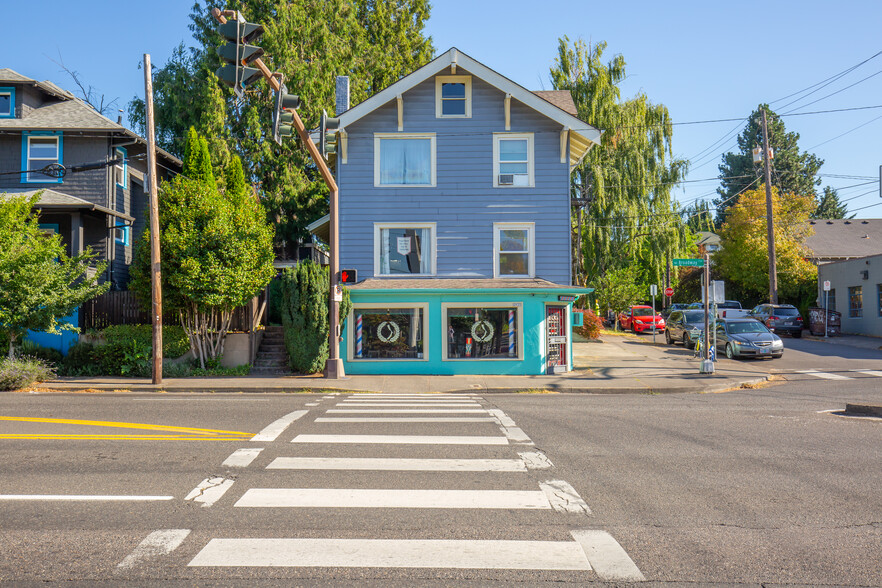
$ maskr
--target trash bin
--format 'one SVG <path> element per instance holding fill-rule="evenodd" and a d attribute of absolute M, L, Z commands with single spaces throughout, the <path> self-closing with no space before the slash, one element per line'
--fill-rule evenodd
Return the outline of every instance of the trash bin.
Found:
<path fill-rule="evenodd" d="M 816 307 L 808 308 L 809 318 L 809 326 L 811 334 L 815 336 L 825 336 L 825 313 L 827 317 L 827 323 L 826 334 L 829 336 L 841 335 L 841 313 L 831 310 L 825 312 L 825 308 Z"/>

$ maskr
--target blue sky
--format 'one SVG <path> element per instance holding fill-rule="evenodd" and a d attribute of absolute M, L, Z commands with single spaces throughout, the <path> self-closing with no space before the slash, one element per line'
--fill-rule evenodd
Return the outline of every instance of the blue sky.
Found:
<path fill-rule="evenodd" d="M 559 37 L 582 38 L 591 42 L 606 41 L 608 57 L 621 52 L 627 63 L 628 78 L 622 86 L 624 98 L 643 91 L 652 102 L 666 104 L 675 123 L 746 117 L 760 102 L 769 102 L 775 112 L 809 112 L 882 105 L 882 54 L 829 85 L 791 105 L 783 98 L 850 68 L 882 51 L 882 1 L 860 0 L 838 4 L 809 0 L 798 2 L 742 0 L 738 2 L 678 1 L 595 2 L 588 0 L 435 0 L 426 32 L 431 35 L 439 53 L 453 46 L 529 89 L 551 89 L 548 73 L 556 55 Z M 144 53 L 150 53 L 155 66 L 163 65 L 178 42 L 191 43 L 188 21 L 191 0 L 155 0 L 151 2 L 80 0 L 47 0 L 37 3 L 16 2 L 4 9 L 4 48 L 0 54 L 0 65 L 37 79 L 49 79 L 71 90 L 73 84 L 52 60 L 61 60 L 101 93 L 120 98 L 121 109 L 134 95 L 143 95 L 143 74 L 138 68 Z M 878 140 L 882 126 L 882 108 L 784 118 L 788 130 L 800 133 L 800 147 L 824 159 L 822 184 L 840 188 L 840 196 L 859 218 L 882 218 L 878 179 L 882 155 Z M 713 198 L 721 153 L 734 149 L 740 123 L 729 122 L 676 125 L 673 144 L 675 155 L 692 160 L 688 181 L 674 193 L 681 202 Z"/>

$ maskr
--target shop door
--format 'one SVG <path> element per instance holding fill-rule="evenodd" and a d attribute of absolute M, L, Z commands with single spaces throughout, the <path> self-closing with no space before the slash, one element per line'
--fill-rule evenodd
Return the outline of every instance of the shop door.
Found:
<path fill-rule="evenodd" d="M 547 358 L 546 371 L 547 374 L 561 373 L 567 371 L 567 360 L 568 356 L 567 343 L 566 306 L 546 306 L 546 313 Z"/>

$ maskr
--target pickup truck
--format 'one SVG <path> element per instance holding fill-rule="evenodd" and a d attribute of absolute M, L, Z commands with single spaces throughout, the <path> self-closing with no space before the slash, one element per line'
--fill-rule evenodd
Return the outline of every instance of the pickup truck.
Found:
<path fill-rule="evenodd" d="M 730 319 L 739 318 L 750 318 L 750 310 L 742 309 L 740 302 L 728 300 L 722 303 L 717 303 L 717 318 L 726 318 Z M 686 308 L 691 309 L 703 309 L 705 305 L 701 302 L 695 302 L 697 303 L 692 303 Z"/>

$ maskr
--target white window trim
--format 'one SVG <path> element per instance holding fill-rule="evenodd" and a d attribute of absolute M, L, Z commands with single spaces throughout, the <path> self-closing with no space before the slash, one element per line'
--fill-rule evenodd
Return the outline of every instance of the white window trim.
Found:
<path fill-rule="evenodd" d="M 534 147 L 534 133 L 493 133 L 493 187 L 504 188 L 527 188 L 535 186 L 535 179 L 534 170 L 535 166 Z M 527 145 L 528 165 L 528 180 L 527 185 L 523 186 L 513 185 L 500 185 L 498 181 L 500 173 L 499 146 L 499 141 L 505 139 L 526 139 L 528 143 Z"/>
<path fill-rule="evenodd" d="M 453 303 L 441 302 L 442 321 L 442 361 L 461 362 L 479 362 L 524 361 L 524 340 L 523 303 L 519 302 L 457 302 Z M 477 308 L 516 309 L 517 333 L 517 356 L 509 358 L 448 358 L 448 351 L 447 337 L 448 329 L 448 319 L 447 312 L 448 308 Z"/>
<path fill-rule="evenodd" d="M 418 188 L 430 188 L 436 186 L 436 133 L 374 133 L 374 186 L 387 188 L 389 187 Z M 430 139 L 430 184 L 382 184 L 380 181 L 380 154 L 381 156 L 380 144 L 382 139 Z"/>
<path fill-rule="evenodd" d="M 46 166 L 52 163 L 62 164 L 61 149 L 62 149 L 61 136 L 57 134 L 33 134 L 27 136 L 27 141 L 24 166 L 25 170 L 31 169 L 30 161 L 45 162 Z M 51 159 L 49 158 L 34 158 L 30 157 L 31 143 L 32 139 L 54 139 L 56 147 L 56 157 Z M 25 180 L 21 183 L 62 183 L 63 178 L 52 178 L 47 176 L 39 177 L 32 179 L 30 173 L 22 173 Z M 38 169 L 35 165 L 32 169 Z M 38 175 L 36 171 L 32 173 Z"/>
<path fill-rule="evenodd" d="M 347 337 L 347 361 L 361 363 L 390 362 L 429 362 L 430 339 L 429 326 L 429 303 L 390 303 L 353 303 L 350 312 L 347 322 L 347 330 L 352 331 Z M 423 337 L 423 358 L 355 358 L 355 348 L 356 326 L 355 318 L 356 310 L 385 309 L 383 308 L 406 309 L 422 309 L 423 323 L 422 327 Z"/>
<path fill-rule="evenodd" d="M 499 222 L 493 224 L 493 258 L 494 278 L 508 279 L 531 278 L 535 278 L 535 260 L 536 256 L 535 235 L 535 222 L 523 223 L 515 223 Z M 500 275 L 499 254 L 500 256 L 500 232 L 507 229 L 516 230 L 528 230 L 528 248 L 529 246 L 528 269 L 529 273 L 526 275 Z"/>
<path fill-rule="evenodd" d="M 471 118 L 472 114 L 472 105 L 471 76 L 467 75 L 450 75 L 448 76 L 435 76 L 436 83 L 435 87 L 436 91 L 436 118 Z M 442 114 L 442 85 L 445 83 L 463 83 L 465 91 L 465 115 L 446 115 Z"/>
<path fill-rule="evenodd" d="M 437 223 L 433 222 L 395 222 L 391 223 L 374 223 L 374 277 L 400 278 L 405 279 L 415 277 L 420 277 L 435 276 L 437 271 Z M 430 235 L 431 256 L 429 260 L 429 265 L 430 273 L 406 274 L 384 274 L 380 273 L 381 268 L 380 259 L 382 244 L 381 234 L 383 229 L 430 229 Z"/>

